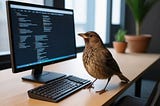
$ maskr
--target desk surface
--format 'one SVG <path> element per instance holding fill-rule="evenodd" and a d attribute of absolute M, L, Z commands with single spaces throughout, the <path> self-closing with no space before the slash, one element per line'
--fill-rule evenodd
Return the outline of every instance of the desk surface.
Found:
<path fill-rule="evenodd" d="M 95 88 L 90 91 L 87 89 L 83 89 L 76 93 L 70 96 L 58 103 L 52 103 L 38 100 L 32 99 L 28 97 L 27 92 L 28 90 L 38 86 L 41 85 L 36 83 L 24 81 L 21 80 L 21 77 L 27 75 L 31 73 L 31 71 L 27 71 L 15 74 L 13 74 L 11 69 L 0 71 L 0 106 L 99 106 L 105 104 L 109 104 L 114 100 L 134 82 L 140 77 L 141 77 L 147 68 L 160 58 L 160 54 L 132 54 L 128 53 L 124 54 L 119 54 L 117 53 L 112 49 L 109 50 L 112 52 L 113 56 L 117 61 L 123 74 L 131 81 L 127 84 L 122 84 L 121 85 L 120 80 L 117 76 L 113 76 L 107 88 L 108 88 L 109 91 L 100 95 L 94 92 L 97 90 L 102 89 L 105 85 L 107 80 L 99 80 L 94 84 Z M 44 67 L 45 70 L 49 71 L 53 71 L 61 73 L 64 73 L 68 75 L 73 75 L 81 77 L 87 79 L 91 80 L 95 79 L 91 77 L 85 70 L 83 66 L 82 59 L 82 53 L 79 53 L 76 59 L 74 59 Z"/>

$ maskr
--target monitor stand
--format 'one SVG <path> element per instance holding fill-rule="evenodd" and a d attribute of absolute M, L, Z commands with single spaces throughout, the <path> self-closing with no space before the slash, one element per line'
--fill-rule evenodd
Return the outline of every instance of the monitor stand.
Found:
<path fill-rule="evenodd" d="M 41 66 L 39 66 L 37 67 L 33 69 L 32 68 L 32 72 L 31 75 L 26 76 L 22 77 L 23 80 L 35 82 L 40 83 L 46 83 L 50 81 L 58 79 L 67 76 L 64 74 L 52 72 L 43 71 L 43 67 Z"/>

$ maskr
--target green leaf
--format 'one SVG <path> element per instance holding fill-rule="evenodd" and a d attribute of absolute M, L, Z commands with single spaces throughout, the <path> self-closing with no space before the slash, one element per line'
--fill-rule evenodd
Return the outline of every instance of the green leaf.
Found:
<path fill-rule="evenodd" d="M 145 17 L 150 10 L 153 6 L 153 5 L 159 1 L 160 1 L 160 0 L 125 0 L 127 5 L 128 5 L 132 13 L 135 20 L 135 21 L 139 26 L 136 27 L 141 28 L 141 25 Z M 141 33 L 139 32 L 135 32 L 139 34 Z M 136 31 L 138 31 L 142 30 L 140 29 L 138 30 Z"/>
<path fill-rule="evenodd" d="M 124 42 L 125 41 L 125 37 L 126 31 L 122 29 L 119 29 L 116 34 L 115 36 L 115 40 L 119 42 Z"/>

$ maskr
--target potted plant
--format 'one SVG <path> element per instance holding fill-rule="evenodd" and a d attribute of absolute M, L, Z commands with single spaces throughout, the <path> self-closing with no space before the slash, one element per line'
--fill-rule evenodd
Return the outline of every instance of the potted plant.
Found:
<path fill-rule="evenodd" d="M 158 1 L 160 0 L 126 0 L 126 3 L 129 7 L 133 15 L 135 22 L 136 36 L 126 35 L 125 38 L 128 43 L 128 47 L 131 52 L 146 52 L 147 48 L 148 48 L 151 37 L 151 35 L 147 34 L 143 34 L 141 33 L 142 29 L 142 24 L 145 17 L 153 5 Z"/>
<path fill-rule="evenodd" d="M 116 34 L 115 37 L 115 41 L 113 42 L 113 46 L 116 51 L 116 52 L 121 53 L 125 53 L 126 48 L 127 46 L 127 42 L 125 42 L 125 37 L 126 31 L 122 29 L 119 29 Z"/>

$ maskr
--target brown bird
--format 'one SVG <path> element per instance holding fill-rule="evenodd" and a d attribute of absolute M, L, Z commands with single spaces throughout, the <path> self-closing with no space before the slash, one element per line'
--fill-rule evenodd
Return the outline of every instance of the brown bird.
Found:
<path fill-rule="evenodd" d="M 89 88 L 93 88 L 93 83 L 98 79 L 107 79 L 108 77 L 108 80 L 104 88 L 105 89 L 103 89 L 99 91 L 95 91 L 100 94 L 105 92 L 106 90 L 106 88 L 110 80 L 113 75 L 117 75 L 122 81 L 127 83 L 129 80 L 124 76 L 120 70 L 120 69 L 117 63 L 110 52 L 104 45 L 100 37 L 97 33 L 93 31 L 88 31 L 90 32 L 83 33 L 79 33 L 78 35 L 84 38 L 85 44 L 85 48 L 83 52 L 83 63 L 86 70 L 91 76 L 95 78 L 95 80 L 87 87 Z"/>

